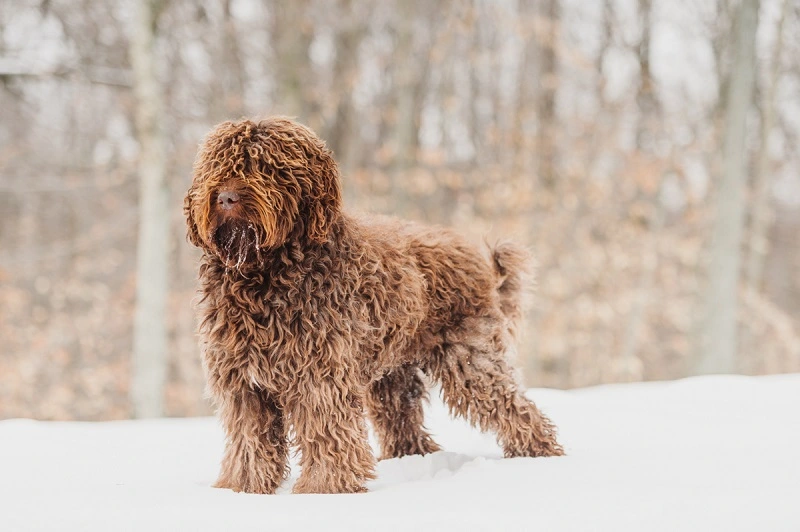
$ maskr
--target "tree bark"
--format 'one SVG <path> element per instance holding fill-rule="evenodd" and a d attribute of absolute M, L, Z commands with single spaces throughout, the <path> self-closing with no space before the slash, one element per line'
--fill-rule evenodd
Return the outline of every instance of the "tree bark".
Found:
<path fill-rule="evenodd" d="M 758 24 L 759 0 L 742 0 L 738 9 L 736 29 L 734 33 L 734 64 L 731 74 L 728 96 L 725 101 L 725 129 L 723 143 L 722 177 L 717 188 L 716 207 L 716 217 L 712 232 L 707 292 L 704 302 L 705 308 L 700 331 L 695 348 L 694 373 L 701 374 L 735 372 L 737 365 L 737 306 L 740 270 L 742 237 L 745 211 L 744 194 L 747 161 L 746 150 L 746 118 L 752 102 L 755 77 L 755 36 Z"/>
<path fill-rule="evenodd" d="M 543 33 L 540 39 L 541 45 L 541 68 L 539 84 L 541 92 L 538 99 L 538 124 L 537 133 L 538 171 L 539 177 L 544 185 L 553 190 L 556 184 L 557 137 L 556 118 L 556 94 L 559 82 L 558 75 L 557 51 L 559 38 L 558 30 L 560 23 L 559 4 L 558 0 L 546 0 L 543 7 L 542 25 Z"/>
<path fill-rule="evenodd" d="M 245 81 L 246 72 L 244 68 L 239 40 L 239 31 L 234 17 L 231 11 L 232 0 L 224 0 L 222 5 L 223 11 L 222 27 L 220 33 L 221 38 L 217 47 L 218 53 L 215 57 L 215 62 L 222 69 L 221 75 L 214 79 L 218 95 L 215 101 L 210 102 L 215 116 L 215 120 L 236 118 L 244 113 Z"/>
<path fill-rule="evenodd" d="M 397 14 L 398 19 L 397 40 L 395 55 L 394 87 L 395 95 L 393 136 L 395 151 L 394 169 L 397 174 L 405 171 L 415 163 L 418 131 L 418 126 L 415 122 L 414 112 L 416 92 L 416 83 L 420 83 L 414 52 L 413 28 L 416 3 L 408 2 L 401 2 Z"/>
<path fill-rule="evenodd" d="M 342 14 L 334 41 L 335 57 L 333 72 L 333 86 L 336 90 L 333 96 L 337 98 L 335 113 L 324 136 L 342 168 L 347 171 L 352 167 L 353 157 L 360 134 L 354 127 L 355 122 L 352 95 L 358 75 L 358 50 L 366 30 L 366 25 L 362 18 L 363 14 L 356 15 L 356 11 L 361 5 L 353 6 L 353 0 L 341 0 L 339 4 Z"/>
<path fill-rule="evenodd" d="M 652 24 L 652 0 L 639 0 L 639 14 L 642 31 L 637 53 L 640 70 L 640 83 L 636 97 L 639 114 L 639 120 L 636 135 L 637 148 L 641 151 L 648 154 L 653 151 L 653 124 L 658 123 L 659 103 L 656 98 L 650 59 Z"/>
<path fill-rule="evenodd" d="M 513 161 L 511 176 L 527 175 L 531 163 L 529 145 L 527 141 L 527 129 L 533 113 L 530 102 L 534 93 L 537 81 L 536 74 L 538 67 L 539 47 L 534 35 L 535 14 L 533 0 L 521 0 L 518 7 L 518 30 L 523 43 L 519 65 L 515 100 L 509 143 L 511 150 L 510 156 Z"/>
<path fill-rule="evenodd" d="M 311 78 L 311 69 L 309 51 L 313 36 L 313 24 L 308 11 L 308 0 L 290 0 L 273 3 L 271 34 L 274 56 L 276 91 L 275 113 L 292 116 L 311 126 L 316 127 L 311 115 L 312 111 L 305 86 Z"/>
<path fill-rule="evenodd" d="M 645 325 L 647 311 L 651 301 L 659 259 L 659 240 L 665 221 L 665 214 L 660 203 L 661 186 L 654 186 L 652 192 L 640 191 L 646 201 L 651 205 L 652 213 L 647 223 L 650 234 L 646 250 L 643 254 L 643 262 L 638 285 L 625 330 L 620 355 L 621 364 L 620 375 L 628 380 L 641 380 L 639 369 L 641 365 L 638 355 L 640 345 L 641 331 Z M 657 128 L 655 124 L 660 123 L 660 103 L 656 96 L 652 74 L 650 58 L 652 27 L 652 0 L 639 0 L 639 16 L 642 29 L 637 53 L 640 67 L 640 81 L 636 97 L 639 116 L 636 132 L 636 143 L 639 157 L 653 162 L 657 156 L 653 153 L 655 136 Z M 663 183 L 663 174 L 657 178 Z"/>
<path fill-rule="evenodd" d="M 166 312 L 168 264 L 169 210 L 166 176 L 165 138 L 161 123 L 164 113 L 162 88 L 157 79 L 155 46 L 157 17 L 163 2 L 159 0 L 145 0 L 137 2 L 131 28 L 130 55 L 134 76 L 134 91 L 136 99 L 135 118 L 140 148 L 138 168 L 139 178 L 139 216 L 136 303 L 133 344 L 131 399 L 134 417 L 158 417 L 164 414 L 164 392 L 167 362 L 166 357 L 167 341 Z"/>
<path fill-rule="evenodd" d="M 746 283 L 754 290 L 758 291 L 762 285 L 764 263 L 768 248 L 768 233 L 772 217 L 769 194 L 770 162 L 769 138 L 775 123 L 776 92 L 781 72 L 780 67 L 783 46 L 785 21 L 788 14 L 789 0 L 783 0 L 773 52 L 772 63 L 766 86 L 762 93 L 762 111 L 761 116 L 760 147 L 757 158 L 753 188 L 748 254 L 745 266 Z"/>

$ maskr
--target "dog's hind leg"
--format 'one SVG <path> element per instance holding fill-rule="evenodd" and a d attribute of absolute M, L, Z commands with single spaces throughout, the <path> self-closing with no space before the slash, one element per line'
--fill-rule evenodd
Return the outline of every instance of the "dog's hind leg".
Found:
<path fill-rule="evenodd" d="M 485 431 L 490 430 L 495 432 L 506 457 L 523 456 L 557 456 L 565 454 L 557 440 L 555 427 L 549 419 L 541 413 L 534 403 L 526 398 L 520 390 L 505 357 L 506 325 L 503 320 L 495 316 L 465 318 L 461 325 L 445 334 L 444 342 L 426 368 L 430 375 L 441 383 L 442 394 L 452 413 L 466 418 L 474 425 Z"/>
<path fill-rule="evenodd" d="M 423 455 L 438 451 L 440 447 L 434 442 L 423 426 L 423 403 L 427 393 L 417 365 L 404 365 L 391 371 L 372 384 L 366 397 L 367 410 L 381 445 L 381 459 L 393 458 L 416 454 Z"/>

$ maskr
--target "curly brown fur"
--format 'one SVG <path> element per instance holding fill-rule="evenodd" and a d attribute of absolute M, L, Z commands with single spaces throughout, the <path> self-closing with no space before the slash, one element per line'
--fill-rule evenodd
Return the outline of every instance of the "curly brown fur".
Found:
<path fill-rule="evenodd" d="M 423 402 L 427 397 L 427 392 L 418 367 L 412 364 L 406 364 L 390 371 L 371 385 L 367 397 L 367 410 L 381 445 L 381 459 L 391 458 L 417 454 L 423 455 L 441 450 L 423 427 Z"/>
<path fill-rule="evenodd" d="M 299 493 L 364 492 L 366 481 L 375 477 L 375 459 L 367 442 L 366 409 L 381 440 L 383 458 L 433 452 L 440 449 L 423 427 L 422 401 L 427 396 L 420 371 L 441 383 L 442 395 L 453 413 L 465 417 L 483 430 L 494 430 L 507 456 L 550 456 L 563 454 L 551 422 L 520 392 L 505 359 L 519 315 L 526 255 L 511 243 L 495 247 L 489 259 L 448 229 L 423 227 L 387 218 L 360 219 L 342 212 L 339 171 L 330 151 L 311 130 L 286 118 L 222 123 L 205 139 L 195 163 L 193 182 L 185 201 L 189 240 L 204 251 L 200 268 L 201 333 L 208 386 L 228 438 L 217 486 L 253 493 L 273 493 L 288 473 L 289 433 L 300 450 L 302 473 L 293 490 Z"/>

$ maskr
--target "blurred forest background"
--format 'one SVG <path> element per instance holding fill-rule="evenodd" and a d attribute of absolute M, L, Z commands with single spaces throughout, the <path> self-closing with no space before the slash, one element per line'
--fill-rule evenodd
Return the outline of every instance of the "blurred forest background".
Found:
<path fill-rule="evenodd" d="M 508 235 L 529 245 L 538 259 L 538 288 L 518 357 L 527 385 L 566 388 L 604 383 L 675 378 L 712 371 L 757 374 L 800 371 L 800 4 L 795 0 L 395 0 L 0 0 L 0 418 L 110 419 L 141 415 L 207 415 L 192 303 L 198 254 L 185 240 L 182 205 L 197 144 L 215 122 L 243 116 L 291 115 L 315 129 L 331 145 L 342 168 L 348 206 L 456 227 L 476 241 Z"/>

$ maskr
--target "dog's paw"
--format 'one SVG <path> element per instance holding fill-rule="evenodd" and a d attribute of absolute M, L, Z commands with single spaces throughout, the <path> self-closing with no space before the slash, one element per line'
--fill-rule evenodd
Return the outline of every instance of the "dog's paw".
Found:
<path fill-rule="evenodd" d="M 533 451 L 532 456 L 539 457 L 543 457 L 564 456 L 565 454 L 564 450 L 562 446 L 556 442 L 550 442 L 537 446 Z"/>
<path fill-rule="evenodd" d="M 379 459 L 383 460 L 412 455 L 426 455 L 441 451 L 443 449 L 428 436 L 414 439 L 403 442 L 396 442 L 391 445 L 385 445 L 382 453 Z"/>
<path fill-rule="evenodd" d="M 506 458 L 519 457 L 546 457 L 565 456 L 564 448 L 556 441 L 534 441 L 526 444 L 518 445 L 506 445 L 504 449 L 504 455 Z"/>
<path fill-rule="evenodd" d="M 264 481 L 258 482 L 249 481 L 245 480 L 240 482 L 235 482 L 229 479 L 220 478 L 213 486 L 214 488 L 223 489 L 229 489 L 237 493 L 262 494 L 274 494 L 278 488 L 278 484 Z"/>
<path fill-rule="evenodd" d="M 292 493 L 297 494 L 312 494 L 363 493 L 367 491 L 363 483 L 355 479 L 347 479 L 335 476 L 327 477 L 322 477 L 318 475 L 302 475 L 293 487 Z"/>
<path fill-rule="evenodd" d="M 362 486 L 340 487 L 336 486 L 316 485 L 295 485 L 292 490 L 292 494 L 338 494 L 361 493 L 367 492 L 366 487 Z"/>

